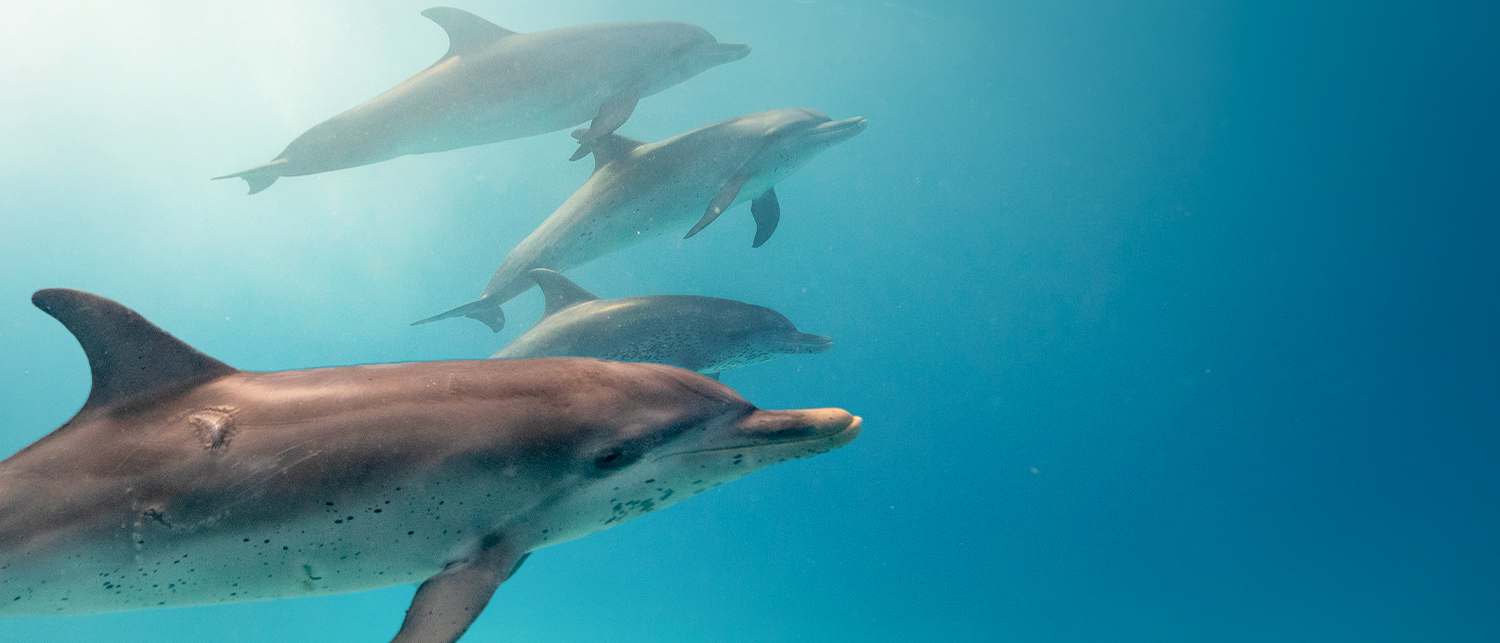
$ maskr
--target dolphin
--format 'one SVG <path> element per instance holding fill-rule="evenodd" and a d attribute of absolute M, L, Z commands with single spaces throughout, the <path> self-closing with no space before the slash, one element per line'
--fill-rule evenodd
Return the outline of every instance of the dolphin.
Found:
<path fill-rule="evenodd" d="M 37 292 L 32 301 L 74 333 L 88 359 L 94 385 L 75 418 L 0 463 L 0 616 L 57 615 L 234 602 L 357 591 L 406 583 L 421 583 L 393 643 L 449 643 L 457 640 L 531 551 L 612 527 L 763 467 L 840 448 L 859 435 L 861 420 L 840 409 L 763 411 L 711 379 L 674 367 L 572 358 L 405 363 L 275 372 L 241 372 L 192 348 L 118 303 L 88 293 L 56 288 Z"/>
<path fill-rule="evenodd" d="M 699 218 L 684 237 L 693 237 L 726 210 L 749 200 L 757 228 L 752 247 L 765 244 L 779 223 L 780 205 L 773 187 L 823 151 L 862 132 L 868 122 L 859 117 L 836 121 L 814 109 L 791 108 L 742 115 L 650 144 L 613 133 L 594 143 L 595 170 L 589 179 L 504 259 L 478 300 L 419 321 L 414 326 L 462 315 L 485 323 L 498 333 L 505 325 L 501 305 L 532 287 L 529 270 L 544 268 L 561 271 L 647 240 Z M 591 134 L 579 129 L 573 135 L 585 141 Z"/>
<path fill-rule="evenodd" d="M 661 295 L 602 300 L 556 271 L 537 269 L 529 273 L 545 296 L 545 311 L 539 323 L 495 354 L 492 358 L 589 357 L 611 360 L 665 364 L 694 371 L 716 378 L 722 371 L 767 361 L 786 355 L 826 352 L 833 346 L 830 337 L 800 332 L 786 317 L 769 308 L 721 298 L 689 295 Z"/>
<path fill-rule="evenodd" d="M 684 81 L 712 67 L 748 56 L 749 46 L 739 43 L 721 43 L 699 26 L 680 22 L 656 21 L 585 25 L 527 34 L 513 32 L 460 9 L 437 7 L 421 13 L 446 30 L 451 44 L 446 54 L 430 67 L 372 99 L 315 126 L 291 142 L 283 152 L 268 163 L 215 179 L 243 178 L 251 195 L 266 189 L 280 177 L 314 174 L 369 164 L 411 154 L 437 152 L 542 134 L 592 121 L 573 159 L 586 155 L 597 139 L 614 131 L 629 118 L 638 100 Z"/>

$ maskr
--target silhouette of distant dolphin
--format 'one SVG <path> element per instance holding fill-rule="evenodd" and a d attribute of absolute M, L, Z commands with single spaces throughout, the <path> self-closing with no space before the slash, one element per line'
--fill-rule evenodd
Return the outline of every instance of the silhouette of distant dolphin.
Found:
<path fill-rule="evenodd" d="M 658 21 L 585 25 L 527 34 L 512 32 L 462 10 L 438 6 L 421 13 L 445 29 L 450 39 L 449 51 L 433 65 L 377 97 L 318 124 L 291 142 L 281 154 L 266 164 L 215 179 L 242 178 L 249 184 L 251 195 L 264 190 L 282 176 L 300 176 L 365 165 L 405 155 L 444 151 L 557 131 L 594 119 L 573 158 L 585 156 L 598 138 L 614 131 L 629 118 L 638 100 L 686 80 L 711 67 L 743 58 L 750 52 L 745 44 L 721 43 L 700 27 L 680 22 Z"/>
<path fill-rule="evenodd" d="M 751 201 L 757 230 L 752 246 L 759 247 L 772 235 L 779 222 L 780 207 L 773 187 L 823 151 L 860 133 L 867 123 L 859 117 L 835 121 L 817 110 L 794 108 L 762 112 L 733 118 L 650 144 L 613 134 L 594 143 L 596 167 L 592 176 L 504 259 L 478 300 L 414 323 L 421 324 L 461 316 L 480 320 L 497 332 L 504 327 L 502 304 L 532 287 L 529 271 L 542 267 L 562 271 L 662 234 L 699 217 L 686 236 L 691 237 L 736 204 Z M 581 131 L 573 135 L 586 138 L 589 134 Z"/>
<path fill-rule="evenodd" d="M 32 301 L 72 330 L 87 355 L 94 385 L 80 413 L 57 430 L 0 463 L 0 616 L 75 614 L 328 594 L 421 582 L 394 643 L 453 643 L 530 552 L 617 525 L 763 467 L 840 448 L 859 435 L 861 420 L 839 409 L 760 411 L 729 389 L 703 376 L 667 366 L 569 358 L 412 363 L 262 373 L 242 372 L 195 350 L 112 300 L 59 288 L 37 292 Z"/>
<path fill-rule="evenodd" d="M 787 318 L 772 309 L 727 299 L 689 295 L 657 295 L 601 300 L 559 273 L 538 268 L 530 273 L 546 297 L 543 319 L 492 357 L 499 358 L 559 357 L 566 356 L 664 364 L 688 369 L 717 378 L 720 372 L 793 354 L 822 353 L 833 347 L 830 337 L 799 332 Z"/>

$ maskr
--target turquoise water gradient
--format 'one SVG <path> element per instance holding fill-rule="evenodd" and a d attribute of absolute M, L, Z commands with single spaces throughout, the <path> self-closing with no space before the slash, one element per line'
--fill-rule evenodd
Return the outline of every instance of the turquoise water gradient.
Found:
<path fill-rule="evenodd" d="M 790 357 L 727 373 L 724 381 L 764 408 L 840 406 L 865 417 L 864 436 L 840 451 L 766 470 L 665 511 L 538 554 L 505 586 L 464 641 L 756 642 L 1221 641 L 1491 641 L 1500 639 L 1500 383 L 1497 367 L 1500 217 L 1496 10 L 1486 3 L 1210 1 L 477 1 L 459 6 L 517 31 L 653 17 L 691 21 L 754 52 L 644 101 L 620 133 L 652 141 L 738 114 L 790 106 L 870 119 L 865 133 L 827 152 L 777 188 L 784 215 L 774 238 L 756 250 L 748 208 L 732 211 L 690 241 L 670 235 L 568 273 L 601 297 L 678 293 L 728 297 L 776 308 L 805 331 L 834 337 L 831 353 Z M 501 258 L 584 180 L 592 164 L 565 162 L 573 144 L 565 132 L 280 182 L 250 198 L 242 183 L 207 179 L 268 161 L 301 131 L 423 69 L 446 50 L 443 31 L 418 15 L 427 2 L 9 2 L 0 7 L 0 453 L 11 454 L 66 421 L 87 396 L 88 366 L 70 335 L 27 301 L 40 287 L 80 287 L 121 301 L 214 357 L 253 370 L 487 356 L 538 318 L 542 299 L 530 292 L 506 306 L 511 325 L 498 337 L 468 319 L 412 328 L 406 324 L 477 296 Z M 0 619 L 0 641 L 153 643 L 303 641 L 384 643 L 397 629 L 412 587 L 330 597 L 78 617 Z"/>

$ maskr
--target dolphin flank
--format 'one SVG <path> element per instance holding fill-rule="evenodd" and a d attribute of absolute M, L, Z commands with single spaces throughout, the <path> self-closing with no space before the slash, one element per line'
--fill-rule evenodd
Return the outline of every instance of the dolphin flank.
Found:
<path fill-rule="evenodd" d="M 742 115 L 650 144 L 611 133 L 594 144 L 595 169 L 590 178 L 503 260 L 478 300 L 419 321 L 415 325 L 461 316 L 481 321 L 498 333 L 504 326 L 503 304 L 534 285 L 528 273 L 536 267 L 562 271 L 652 238 L 696 220 L 685 236 L 692 237 L 733 206 L 749 201 L 757 229 L 752 247 L 759 247 L 769 239 L 780 222 L 780 203 L 773 187 L 823 151 L 864 131 L 867 121 L 858 117 L 835 121 L 814 109 L 792 108 Z M 581 130 L 574 135 L 586 140 L 588 133 Z"/>
<path fill-rule="evenodd" d="M 585 25 L 527 34 L 513 32 L 460 9 L 436 7 L 421 12 L 448 32 L 451 47 L 437 62 L 393 88 L 315 126 L 291 142 L 281 154 L 265 164 L 215 179 L 243 178 L 249 185 L 251 195 L 266 189 L 280 177 L 307 175 L 375 163 L 405 155 L 438 152 L 558 131 L 592 120 L 573 158 L 585 156 L 597 140 L 615 130 L 629 118 L 638 100 L 684 81 L 711 67 L 743 58 L 750 50 L 744 43 L 719 43 L 704 29 L 687 23 L 658 21 Z"/>
<path fill-rule="evenodd" d="M 88 359 L 94 385 L 81 411 L 63 426 L 0 463 L 0 616 L 57 615 L 234 602 L 357 591 L 406 583 L 421 583 L 393 643 L 453 643 L 465 632 L 502 584 L 533 551 L 608 528 L 767 466 L 840 448 L 859 435 L 861 420 L 840 409 L 763 411 L 711 379 L 674 367 L 570 358 L 409 363 L 260 373 L 239 371 L 186 345 L 114 301 L 78 291 L 55 289 L 36 292 L 32 301 L 74 333 Z"/>
<path fill-rule="evenodd" d="M 721 371 L 771 360 L 784 355 L 827 352 L 832 346 L 831 338 L 798 331 L 783 315 L 769 308 L 721 298 L 687 295 L 658 295 L 601 300 L 559 273 L 538 268 L 530 273 L 545 295 L 546 307 L 541 321 L 495 354 L 492 358 L 517 358 L 563 356 L 590 357 L 621 361 L 658 363 L 688 369 L 717 378 Z"/>

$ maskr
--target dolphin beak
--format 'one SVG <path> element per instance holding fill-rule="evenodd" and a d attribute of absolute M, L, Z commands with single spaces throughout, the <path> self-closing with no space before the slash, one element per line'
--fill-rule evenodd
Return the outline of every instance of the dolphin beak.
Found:
<path fill-rule="evenodd" d="M 853 440 L 860 430 L 861 420 L 844 410 L 835 408 L 790 410 L 777 411 L 757 410 L 743 420 L 737 428 L 745 447 L 767 446 L 771 445 L 831 440 L 841 446 Z"/>
<path fill-rule="evenodd" d="M 742 43 L 728 43 L 716 42 L 703 45 L 695 54 L 702 57 L 711 65 L 718 65 L 736 61 L 746 57 L 750 52 L 749 44 Z"/>
<path fill-rule="evenodd" d="M 727 434 L 713 441 L 721 445 L 667 454 L 661 457 L 778 447 L 791 447 L 785 452 L 791 459 L 806 457 L 845 446 L 859 435 L 863 420 L 841 409 L 825 408 L 798 410 L 768 410 L 758 409 L 728 428 Z"/>
<path fill-rule="evenodd" d="M 826 145 L 833 145 L 849 139 L 863 131 L 868 126 L 868 121 L 862 117 L 852 117 L 852 118 L 836 121 L 829 121 L 809 130 L 807 135 Z"/>
<path fill-rule="evenodd" d="M 833 341 L 830 337 L 819 335 L 806 333 L 802 333 L 793 341 L 798 353 L 809 354 L 820 353 L 830 351 L 833 345 Z"/>

